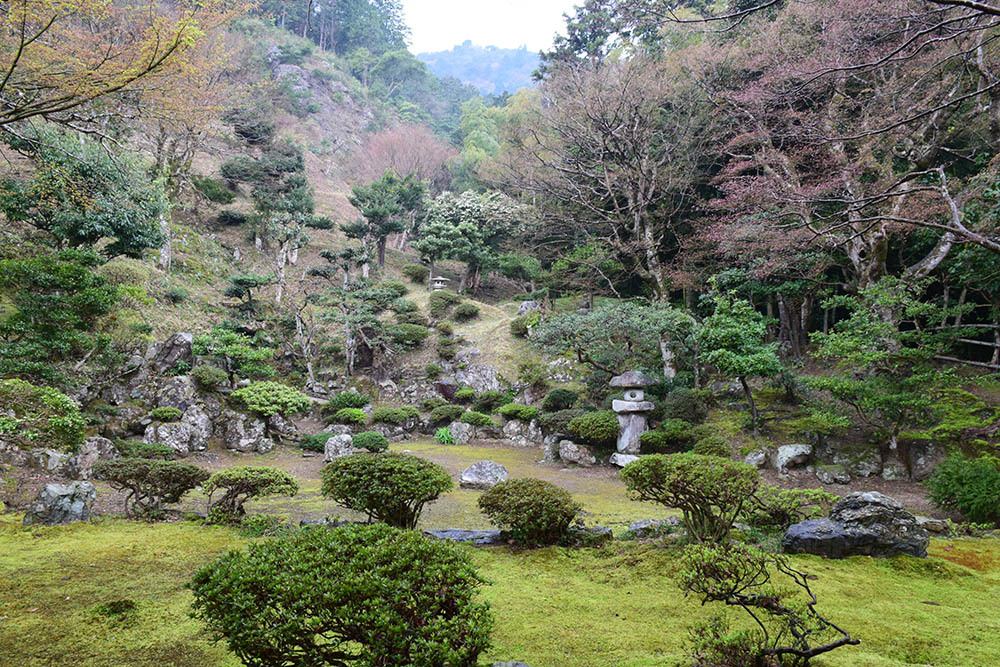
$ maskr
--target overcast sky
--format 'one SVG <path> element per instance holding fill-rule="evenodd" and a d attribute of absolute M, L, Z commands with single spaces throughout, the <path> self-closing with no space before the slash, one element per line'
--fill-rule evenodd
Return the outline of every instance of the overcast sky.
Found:
<path fill-rule="evenodd" d="M 403 0 L 407 22 L 412 32 L 412 53 L 444 51 L 469 39 L 476 45 L 491 45 L 506 48 L 516 48 L 526 44 L 529 50 L 536 51 L 548 48 L 555 32 L 562 32 L 565 24 L 562 15 L 571 12 L 575 4 L 581 4 L 583 0 Z"/>

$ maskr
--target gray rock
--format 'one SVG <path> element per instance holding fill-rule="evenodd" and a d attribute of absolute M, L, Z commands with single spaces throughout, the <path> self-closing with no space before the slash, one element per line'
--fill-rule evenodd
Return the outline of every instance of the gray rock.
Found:
<path fill-rule="evenodd" d="M 442 379 L 435 382 L 434 385 L 435 390 L 446 400 L 450 401 L 454 400 L 455 394 L 459 388 L 459 386 L 455 381 L 448 379 Z"/>
<path fill-rule="evenodd" d="M 853 477 L 860 477 L 865 478 L 879 475 L 882 470 L 882 460 L 877 448 L 867 445 L 836 446 L 831 444 L 827 446 L 829 454 L 826 458 L 834 464 L 841 466 Z"/>
<path fill-rule="evenodd" d="M 922 481 L 928 478 L 942 461 L 947 457 L 947 451 L 936 443 L 931 441 L 921 441 L 910 444 L 911 477 L 915 481 Z"/>
<path fill-rule="evenodd" d="M 630 463 L 639 459 L 640 457 L 636 455 L 626 454 L 615 452 L 610 457 L 608 462 L 612 465 L 623 468 Z"/>
<path fill-rule="evenodd" d="M 64 452 L 52 449 L 28 450 L 28 466 L 54 474 L 70 476 L 72 456 Z"/>
<path fill-rule="evenodd" d="M 194 437 L 190 425 L 180 422 L 153 422 L 148 425 L 143 435 L 143 442 L 160 444 L 171 448 L 180 456 L 187 456 L 191 451 L 190 445 Z"/>
<path fill-rule="evenodd" d="M 544 437 L 541 429 L 536 419 L 528 423 L 517 420 L 510 420 L 505 423 L 502 429 L 503 438 L 516 447 L 533 447 L 542 444 Z"/>
<path fill-rule="evenodd" d="M 909 475 L 904 464 L 897 461 L 888 461 L 883 464 L 881 475 L 882 479 L 889 481 L 905 480 L 909 479 Z"/>
<path fill-rule="evenodd" d="M 188 446 L 190 451 L 202 451 L 206 449 L 213 432 L 213 424 L 211 419 L 207 413 L 198 405 L 191 405 L 184 413 L 180 422 L 188 426 L 191 434 Z"/>
<path fill-rule="evenodd" d="M 907 511 L 895 500 L 877 492 L 857 492 L 844 497 L 834 506 L 829 518 L 805 521 L 792 525 L 785 533 L 782 544 L 786 553 L 809 553 L 831 558 L 841 558 L 856 555 L 887 557 L 903 554 L 925 558 L 929 538 L 914 516 Z"/>
<path fill-rule="evenodd" d="M 583 467 L 589 467 L 596 464 L 596 458 L 590 448 L 586 446 L 576 444 L 569 440 L 562 440 L 559 444 L 559 455 L 560 459 L 568 463 L 573 463 Z"/>
<path fill-rule="evenodd" d="M 648 537 L 680 527 L 681 523 L 680 518 L 672 516 L 665 519 L 643 519 L 632 523 L 627 531 L 635 537 Z"/>
<path fill-rule="evenodd" d="M 93 465 L 101 460 L 112 460 L 121 456 L 112 441 L 106 438 L 96 436 L 86 438 L 79 451 L 70 461 L 70 476 L 79 480 L 91 480 Z"/>
<path fill-rule="evenodd" d="M 274 442 L 267 436 L 266 425 L 262 420 L 253 418 L 244 414 L 229 411 L 223 414 L 224 424 L 224 442 L 225 448 L 246 453 L 252 452 L 267 453 L 273 448 Z"/>
<path fill-rule="evenodd" d="M 778 446 L 775 458 L 775 469 L 782 474 L 787 474 L 789 470 L 807 465 L 812 455 L 813 447 L 808 444 L 791 444 L 789 445 Z"/>
<path fill-rule="evenodd" d="M 471 543 L 475 545 L 489 545 L 502 544 L 501 531 L 497 530 L 475 530 L 445 529 L 443 530 L 425 530 L 424 534 L 437 539 L 447 540 L 451 541 Z"/>
<path fill-rule="evenodd" d="M 527 301 L 522 301 L 518 308 L 518 315 L 523 315 L 532 311 L 537 310 L 541 308 L 540 302 L 533 300 L 525 300 Z"/>
<path fill-rule="evenodd" d="M 195 403 L 197 392 L 196 384 L 191 376 L 184 375 L 166 379 L 156 392 L 155 401 L 156 407 L 173 407 L 184 412 Z"/>
<path fill-rule="evenodd" d="M 278 414 L 267 417 L 267 427 L 270 432 L 276 434 L 284 440 L 288 442 L 292 442 L 297 440 L 299 436 L 298 428 L 289 420 Z"/>
<path fill-rule="evenodd" d="M 620 375 L 612 378 L 609 383 L 610 387 L 615 388 L 640 388 L 656 384 L 656 380 L 646 375 L 640 371 L 628 371 Z"/>
<path fill-rule="evenodd" d="M 611 528 L 603 526 L 594 526 L 585 528 L 571 525 L 568 529 L 567 535 L 571 541 L 580 542 L 590 545 L 599 544 L 613 540 L 614 536 Z"/>
<path fill-rule="evenodd" d="M 849 484 L 851 480 L 850 474 L 840 466 L 818 466 L 815 472 L 817 479 L 824 484 Z"/>
<path fill-rule="evenodd" d="M 475 427 L 469 424 L 460 421 L 456 421 L 449 424 L 448 428 L 454 440 L 456 445 L 466 445 L 472 440 L 475 434 Z"/>
<path fill-rule="evenodd" d="M 943 520 L 918 515 L 915 517 L 919 526 L 930 533 L 941 534 L 947 534 L 951 532 L 948 522 Z"/>
<path fill-rule="evenodd" d="M 324 461 L 328 463 L 338 458 L 351 455 L 353 453 L 352 436 L 348 434 L 340 434 L 332 437 L 327 440 L 325 444 L 324 455 Z"/>
<path fill-rule="evenodd" d="M 88 481 L 77 481 L 67 485 L 57 484 L 47 484 L 29 507 L 23 521 L 23 526 L 64 524 L 69 522 L 90 520 L 91 515 L 91 506 L 97 495 L 95 487 Z"/>
<path fill-rule="evenodd" d="M 460 480 L 460 487 L 472 489 L 488 489 L 503 481 L 507 480 L 509 476 L 507 469 L 500 464 L 492 461 L 484 460 L 472 464 L 461 473 Z"/>
<path fill-rule="evenodd" d="M 619 426 L 619 434 L 616 446 L 617 451 L 626 454 L 638 454 L 640 450 L 640 437 L 647 429 L 647 422 L 646 411 L 639 411 L 623 412 L 616 409 Z M 634 405 L 643 405 L 648 403 L 642 402 Z M 625 402 L 615 400 L 616 404 Z M 652 402 L 647 404 L 652 406 Z"/>
<path fill-rule="evenodd" d="M 455 380 L 461 385 L 469 386 L 475 390 L 477 394 L 487 391 L 501 391 L 506 389 L 500 379 L 500 371 L 495 367 L 487 364 L 475 363 L 469 363 L 463 368 L 455 369 Z"/>
<path fill-rule="evenodd" d="M 193 336 L 189 333 L 176 333 L 156 348 L 149 362 L 150 369 L 159 375 L 175 367 L 178 362 L 187 362 L 189 369 L 193 364 L 193 355 L 192 350 Z"/>
<path fill-rule="evenodd" d="M 406 437 L 408 431 L 403 425 L 383 424 L 373 424 L 369 430 L 377 432 L 383 435 L 390 441 L 399 441 Z"/>
<path fill-rule="evenodd" d="M 543 462 L 555 462 L 559 460 L 559 443 L 565 438 L 565 434 L 550 434 L 544 438 L 542 447 L 543 453 Z"/>
<path fill-rule="evenodd" d="M 759 449 L 751 452 L 744 458 L 744 463 L 745 463 L 759 469 L 767 466 L 769 455 L 768 451 L 764 449 Z"/>
<path fill-rule="evenodd" d="M 323 433 L 333 433 L 337 435 L 350 435 L 353 433 L 353 429 L 350 426 L 337 424 L 333 424 L 324 428 Z"/>

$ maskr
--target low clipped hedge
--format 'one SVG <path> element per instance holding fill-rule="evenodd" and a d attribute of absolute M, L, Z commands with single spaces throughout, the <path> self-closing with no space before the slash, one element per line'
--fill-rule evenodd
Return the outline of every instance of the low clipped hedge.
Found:
<path fill-rule="evenodd" d="M 642 453 L 675 453 L 690 450 L 693 443 L 692 427 L 689 423 L 679 419 L 669 419 L 663 421 L 656 429 L 645 432 L 640 435 L 640 446 Z"/>
<path fill-rule="evenodd" d="M 308 411 L 311 406 L 311 401 L 307 396 L 291 387 L 277 382 L 265 381 L 253 383 L 242 389 L 232 392 L 232 398 L 245 406 L 247 410 L 263 417 L 270 417 L 276 415 L 290 415 Z"/>
<path fill-rule="evenodd" d="M 465 407 L 458 405 L 449 405 L 443 405 L 433 409 L 430 413 L 429 418 L 431 423 L 435 425 L 447 424 L 459 420 L 465 412 Z"/>
<path fill-rule="evenodd" d="M 427 282 L 430 274 L 430 269 L 420 264 L 408 263 L 401 268 L 401 273 L 412 282 L 416 284 L 422 284 Z"/>
<path fill-rule="evenodd" d="M 371 423 L 382 423 L 394 425 L 399 425 L 415 419 L 419 419 L 420 415 L 419 411 L 415 408 L 411 406 L 403 406 L 401 407 L 383 407 L 377 408 L 372 412 L 371 419 Z"/>
<path fill-rule="evenodd" d="M 332 422 L 344 425 L 363 425 L 367 423 L 367 415 L 362 409 L 356 408 L 342 408 L 332 415 Z"/>
<path fill-rule="evenodd" d="M 353 447 L 357 449 L 364 449 L 373 453 L 378 453 L 388 450 L 389 446 L 389 442 L 385 435 L 375 431 L 366 431 L 353 436 L 352 441 Z"/>
<path fill-rule="evenodd" d="M 299 448 L 303 450 L 321 453 L 325 452 L 325 448 L 327 441 L 335 434 L 324 432 L 322 433 L 302 436 L 299 441 Z"/>
<path fill-rule="evenodd" d="M 519 545 L 530 546 L 556 544 L 564 540 L 570 526 L 582 510 L 582 506 L 574 501 L 569 492 L 547 481 L 527 478 L 502 481 L 483 493 L 478 500 L 479 509 L 490 519 L 491 523 L 509 534 Z"/>
<path fill-rule="evenodd" d="M 180 420 L 184 414 L 178 408 L 170 406 L 163 406 L 152 409 L 149 414 L 150 418 L 156 421 L 167 422 L 174 422 Z"/>
<path fill-rule="evenodd" d="M 366 514 L 369 520 L 378 519 L 398 528 L 411 529 L 415 527 L 425 504 L 432 501 L 453 488 L 452 479 L 445 469 L 434 463 L 411 455 L 391 453 L 360 453 L 338 459 L 323 468 L 321 493 L 346 508 Z"/>
<path fill-rule="evenodd" d="M 474 411 L 468 411 L 461 416 L 460 421 L 477 427 L 495 427 L 499 426 L 489 415 Z"/>
<path fill-rule="evenodd" d="M 471 303 L 466 302 L 458 305 L 456 307 L 453 314 L 454 319 L 458 321 L 468 321 L 477 318 L 480 313 L 479 307 Z"/>
<path fill-rule="evenodd" d="M 476 410 L 484 413 L 491 414 L 495 413 L 501 406 L 512 402 L 512 398 L 507 393 L 494 390 L 488 390 L 479 394 L 475 397 L 473 405 Z"/>
<path fill-rule="evenodd" d="M 454 393 L 454 401 L 457 403 L 471 403 L 476 397 L 475 391 L 470 387 L 461 387 Z"/>
<path fill-rule="evenodd" d="M 336 394 L 325 403 L 322 410 L 326 414 L 333 414 L 343 408 L 363 408 L 371 402 L 371 398 L 356 391 L 349 391 Z"/>
<path fill-rule="evenodd" d="M 569 423 L 573 420 L 584 415 L 589 414 L 585 410 L 578 408 L 572 408 L 558 411 L 553 413 L 541 413 L 539 417 L 539 423 L 545 433 L 567 433 Z"/>
<path fill-rule="evenodd" d="M 525 405 L 516 403 L 509 403 L 499 408 L 498 413 L 506 419 L 515 420 L 525 422 L 530 422 L 536 418 L 540 412 L 538 407 Z"/>
<path fill-rule="evenodd" d="M 606 447 L 616 444 L 620 429 L 617 416 L 613 411 L 606 410 L 586 413 L 571 420 L 567 425 L 568 432 L 586 443 L 601 447 Z"/>
<path fill-rule="evenodd" d="M 400 323 L 388 327 L 388 332 L 392 340 L 395 344 L 410 348 L 419 347 L 430 336 L 430 331 L 426 326 L 422 326 L 418 324 Z"/>
<path fill-rule="evenodd" d="M 461 302 L 462 298 L 457 294 L 448 290 L 439 290 L 431 292 L 428 303 L 428 311 L 431 317 L 436 319 L 440 319 L 446 316 L 451 307 Z"/>
<path fill-rule="evenodd" d="M 707 456 L 713 456 L 725 458 L 730 458 L 732 453 L 729 441 L 724 437 L 717 435 L 711 435 L 698 440 L 691 449 L 692 453 Z"/>

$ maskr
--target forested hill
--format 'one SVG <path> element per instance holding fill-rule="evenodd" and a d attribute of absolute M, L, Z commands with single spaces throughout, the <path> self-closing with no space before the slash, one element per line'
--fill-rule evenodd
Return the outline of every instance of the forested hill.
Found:
<path fill-rule="evenodd" d="M 477 46 L 467 40 L 448 51 L 418 54 L 417 58 L 428 65 L 429 70 L 440 77 L 453 77 L 465 83 L 473 85 L 483 94 L 499 95 L 505 92 L 513 93 L 520 88 L 532 85 L 532 74 L 539 64 L 538 54 L 530 51 L 525 47 L 514 49 L 506 49 L 494 46 Z"/>

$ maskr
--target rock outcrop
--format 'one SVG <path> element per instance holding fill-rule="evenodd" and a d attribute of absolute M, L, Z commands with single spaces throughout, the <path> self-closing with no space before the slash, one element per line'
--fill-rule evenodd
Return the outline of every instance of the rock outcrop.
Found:
<path fill-rule="evenodd" d="M 69 484 L 47 484 L 29 507 L 23 520 L 23 526 L 64 524 L 72 522 L 89 520 L 91 516 L 91 506 L 97 495 L 95 487 L 88 481 L 79 481 Z"/>
<path fill-rule="evenodd" d="M 474 463 L 463 471 L 460 476 L 460 487 L 462 488 L 486 490 L 508 479 L 509 475 L 507 469 L 500 464 L 492 461 L 484 460 Z"/>
<path fill-rule="evenodd" d="M 328 463 L 336 459 L 351 455 L 353 452 L 352 436 L 348 434 L 338 434 L 328 439 L 325 444 L 324 453 L 324 461 Z"/>
<path fill-rule="evenodd" d="M 808 520 L 792 525 L 785 533 L 782 544 L 786 553 L 808 553 L 831 558 L 841 558 L 857 555 L 888 557 L 903 554 L 918 557 L 926 557 L 929 538 L 914 516 L 895 500 L 877 492 L 858 492 L 847 495 L 836 503 L 828 519 Z"/>
<path fill-rule="evenodd" d="M 597 461 L 592 451 L 589 447 L 583 445 L 579 445 L 569 440 L 562 440 L 559 444 L 559 456 L 562 461 L 575 464 L 584 467 L 589 467 L 595 465 Z"/>

